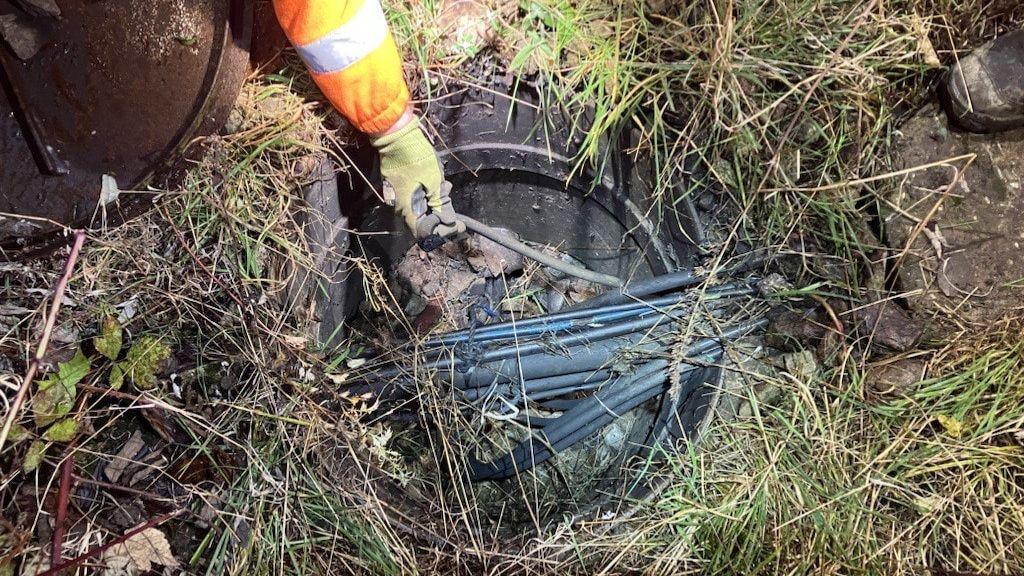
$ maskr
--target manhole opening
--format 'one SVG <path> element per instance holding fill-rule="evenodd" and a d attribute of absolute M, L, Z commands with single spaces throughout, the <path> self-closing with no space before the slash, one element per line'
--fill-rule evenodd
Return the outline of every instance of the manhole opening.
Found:
<path fill-rule="evenodd" d="M 600 173 L 580 169 L 574 162 L 580 142 L 580 117 L 556 110 L 540 111 L 539 99 L 521 87 L 493 83 L 484 89 L 462 87 L 436 96 L 424 115 L 435 132 L 447 178 L 453 183 L 452 199 L 458 211 L 516 236 L 559 257 L 620 278 L 638 280 L 697 265 L 702 249 L 695 239 L 704 239 L 699 207 L 692 201 L 692 182 L 681 182 L 674 190 L 677 196 L 652 203 L 652 167 L 627 155 L 633 135 L 624 133 L 603 143 Z M 373 262 L 388 275 L 392 290 L 406 317 L 417 318 L 409 328 L 368 310 L 359 279 L 350 281 L 345 316 L 355 331 L 395 343 L 408 339 L 410 330 L 463 329 L 563 310 L 604 290 L 524 260 L 478 237 L 428 254 L 421 251 L 389 208 L 374 201 L 373 188 L 379 178 L 371 154 L 361 158 L 361 172 L 370 177 L 343 192 L 343 205 L 360 208 L 349 217 L 361 232 L 352 238 L 352 251 Z M 472 483 L 469 491 L 452 490 L 452 509 L 474 509 L 511 527 L 606 506 L 636 487 L 631 458 L 651 451 L 654 423 L 666 409 L 666 399 L 659 395 L 617 416 L 614 421 L 542 465 L 509 478 Z M 545 420 L 564 412 L 573 401 L 592 393 L 582 389 L 533 399 L 514 414 L 501 414 L 503 398 L 479 388 L 466 396 L 432 383 L 430 374 L 424 372 L 419 393 L 375 414 L 372 419 L 388 428 L 393 450 L 402 455 L 411 477 L 433 478 L 438 482 L 466 482 L 465 456 L 486 460 L 528 437 L 530 420 Z M 718 398 L 721 367 L 708 365 L 699 375 L 700 384 L 676 400 L 672 438 L 693 441 Z"/>

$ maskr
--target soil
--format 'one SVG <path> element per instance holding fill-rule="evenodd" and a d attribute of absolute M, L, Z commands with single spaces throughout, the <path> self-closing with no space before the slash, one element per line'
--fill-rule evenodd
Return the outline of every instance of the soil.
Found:
<path fill-rule="evenodd" d="M 898 253 L 906 249 L 906 253 L 897 261 L 899 277 L 913 311 L 940 318 L 953 316 L 978 323 L 987 323 L 1020 311 L 1024 294 L 1024 260 L 1021 255 L 1021 244 L 1024 240 L 1024 192 L 1020 189 L 1024 170 L 1024 130 L 988 135 L 964 133 L 951 128 L 938 107 L 930 106 L 921 111 L 904 125 L 897 143 L 902 168 L 939 164 L 910 174 L 890 199 L 892 210 L 884 219 L 890 246 Z M 964 155 L 975 155 L 964 171 L 965 160 L 945 163 L 941 161 Z"/>

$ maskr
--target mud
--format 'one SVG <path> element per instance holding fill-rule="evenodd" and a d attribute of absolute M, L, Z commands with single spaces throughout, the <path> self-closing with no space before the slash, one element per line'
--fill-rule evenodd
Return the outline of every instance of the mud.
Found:
<path fill-rule="evenodd" d="M 912 310 L 923 315 L 985 323 L 1010 315 L 1017 315 L 1024 307 L 1024 257 L 1020 254 L 1024 239 L 1024 193 L 1020 188 L 1024 175 L 1024 130 L 988 135 L 969 134 L 951 129 L 944 115 L 935 107 L 927 107 L 902 126 L 897 143 L 900 167 L 908 169 L 933 164 L 937 166 L 915 171 L 905 178 L 889 200 L 891 207 L 883 219 L 889 244 L 900 257 L 896 260 L 899 278 Z M 970 154 L 966 160 L 943 161 Z"/>

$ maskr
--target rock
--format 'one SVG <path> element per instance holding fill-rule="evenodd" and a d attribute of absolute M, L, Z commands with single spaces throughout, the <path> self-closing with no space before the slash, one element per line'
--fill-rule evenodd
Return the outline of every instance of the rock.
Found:
<path fill-rule="evenodd" d="M 524 265 L 524 257 L 518 253 L 503 246 L 479 234 L 473 234 L 465 241 L 464 246 L 467 262 L 477 273 L 485 276 L 498 277 L 520 271 Z M 517 236 L 509 230 L 498 229 L 510 236 Z"/>
<path fill-rule="evenodd" d="M 46 40 L 46 36 L 39 26 L 34 23 L 32 19 L 10 14 L 1 14 L 0 19 L 0 36 L 10 47 L 16 56 L 22 60 L 27 60 L 33 57 L 41 48 Z"/>
<path fill-rule="evenodd" d="M 715 410 L 718 418 L 724 422 L 749 418 L 754 414 L 753 399 L 759 405 L 768 404 L 780 399 L 784 389 L 779 386 L 778 365 L 785 363 L 779 356 L 765 357 L 762 344 L 758 338 L 753 338 L 738 344 L 737 354 L 733 357 L 739 360 L 734 367 L 725 370 L 721 384 L 721 394 Z"/>
<path fill-rule="evenodd" d="M 449 257 L 441 251 L 430 254 L 425 254 L 415 245 L 396 267 L 396 278 L 413 293 L 428 301 L 450 301 L 458 299 L 479 277 L 463 262 Z"/>
<path fill-rule="evenodd" d="M 785 277 L 778 273 L 771 273 L 760 282 L 757 285 L 759 291 L 763 297 L 768 298 L 792 290 L 794 285 Z"/>
<path fill-rule="evenodd" d="M 819 308 L 807 310 L 785 310 L 773 317 L 765 334 L 765 344 L 780 351 L 796 352 L 808 348 L 813 348 L 829 331 L 830 324 L 824 312 Z"/>
<path fill-rule="evenodd" d="M 814 353 L 809 350 L 804 350 L 783 355 L 782 359 L 785 370 L 800 381 L 804 383 L 810 383 L 815 379 L 819 371 L 819 365 L 815 357 Z"/>
<path fill-rule="evenodd" d="M 890 359 L 877 362 L 867 366 L 864 375 L 864 385 L 866 393 L 876 396 L 898 394 L 909 390 L 912 386 L 925 378 L 928 366 L 927 359 L 919 357 L 908 358 Z"/>
<path fill-rule="evenodd" d="M 1024 129 L 985 136 L 951 130 L 945 117 L 936 107 L 927 107 L 902 126 L 897 148 L 901 167 L 907 169 L 937 163 L 934 167 L 913 172 L 906 177 L 890 200 L 895 209 L 884 216 L 888 244 L 894 251 L 906 253 L 899 262 L 899 276 L 913 310 L 931 315 L 944 316 L 955 310 L 962 318 L 979 323 L 986 323 L 1024 309 L 1024 258 L 1021 254 L 1021 245 L 1024 241 L 1024 192 L 1020 189 L 1024 174 Z M 974 154 L 974 159 L 964 171 L 965 160 L 943 163 L 945 159 Z"/>
<path fill-rule="evenodd" d="M 861 307 L 854 312 L 854 316 L 856 323 L 855 329 L 863 336 L 870 338 L 870 343 L 874 346 L 882 346 L 895 351 L 905 351 L 913 347 L 923 333 L 925 323 L 914 319 L 904 310 L 891 301 L 885 300 Z"/>

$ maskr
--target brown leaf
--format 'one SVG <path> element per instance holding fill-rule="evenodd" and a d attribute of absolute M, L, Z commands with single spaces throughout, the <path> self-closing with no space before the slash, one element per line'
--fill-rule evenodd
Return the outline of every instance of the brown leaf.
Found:
<path fill-rule="evenodd" d="M 135 432 L 112 460 L 104 469 L 104 473 L 108 480 L 114 483 L 118 482 L 124 472 L 131 464 L 135 463 L 134 457 L 146 446 L 140 433 L 137 429 Z"/>
<path fill-rule="evenodd" d="M 154 566 L 178 567 L 179 563 L 172 554 L 169 543 L 164 534 L 155 528 L 149 528 L 112 547 L 104 552 L 101 559 L 106 566 L 102 572 L 103 576 L 137 576 L 145 572 L 152 570 Z"/>

